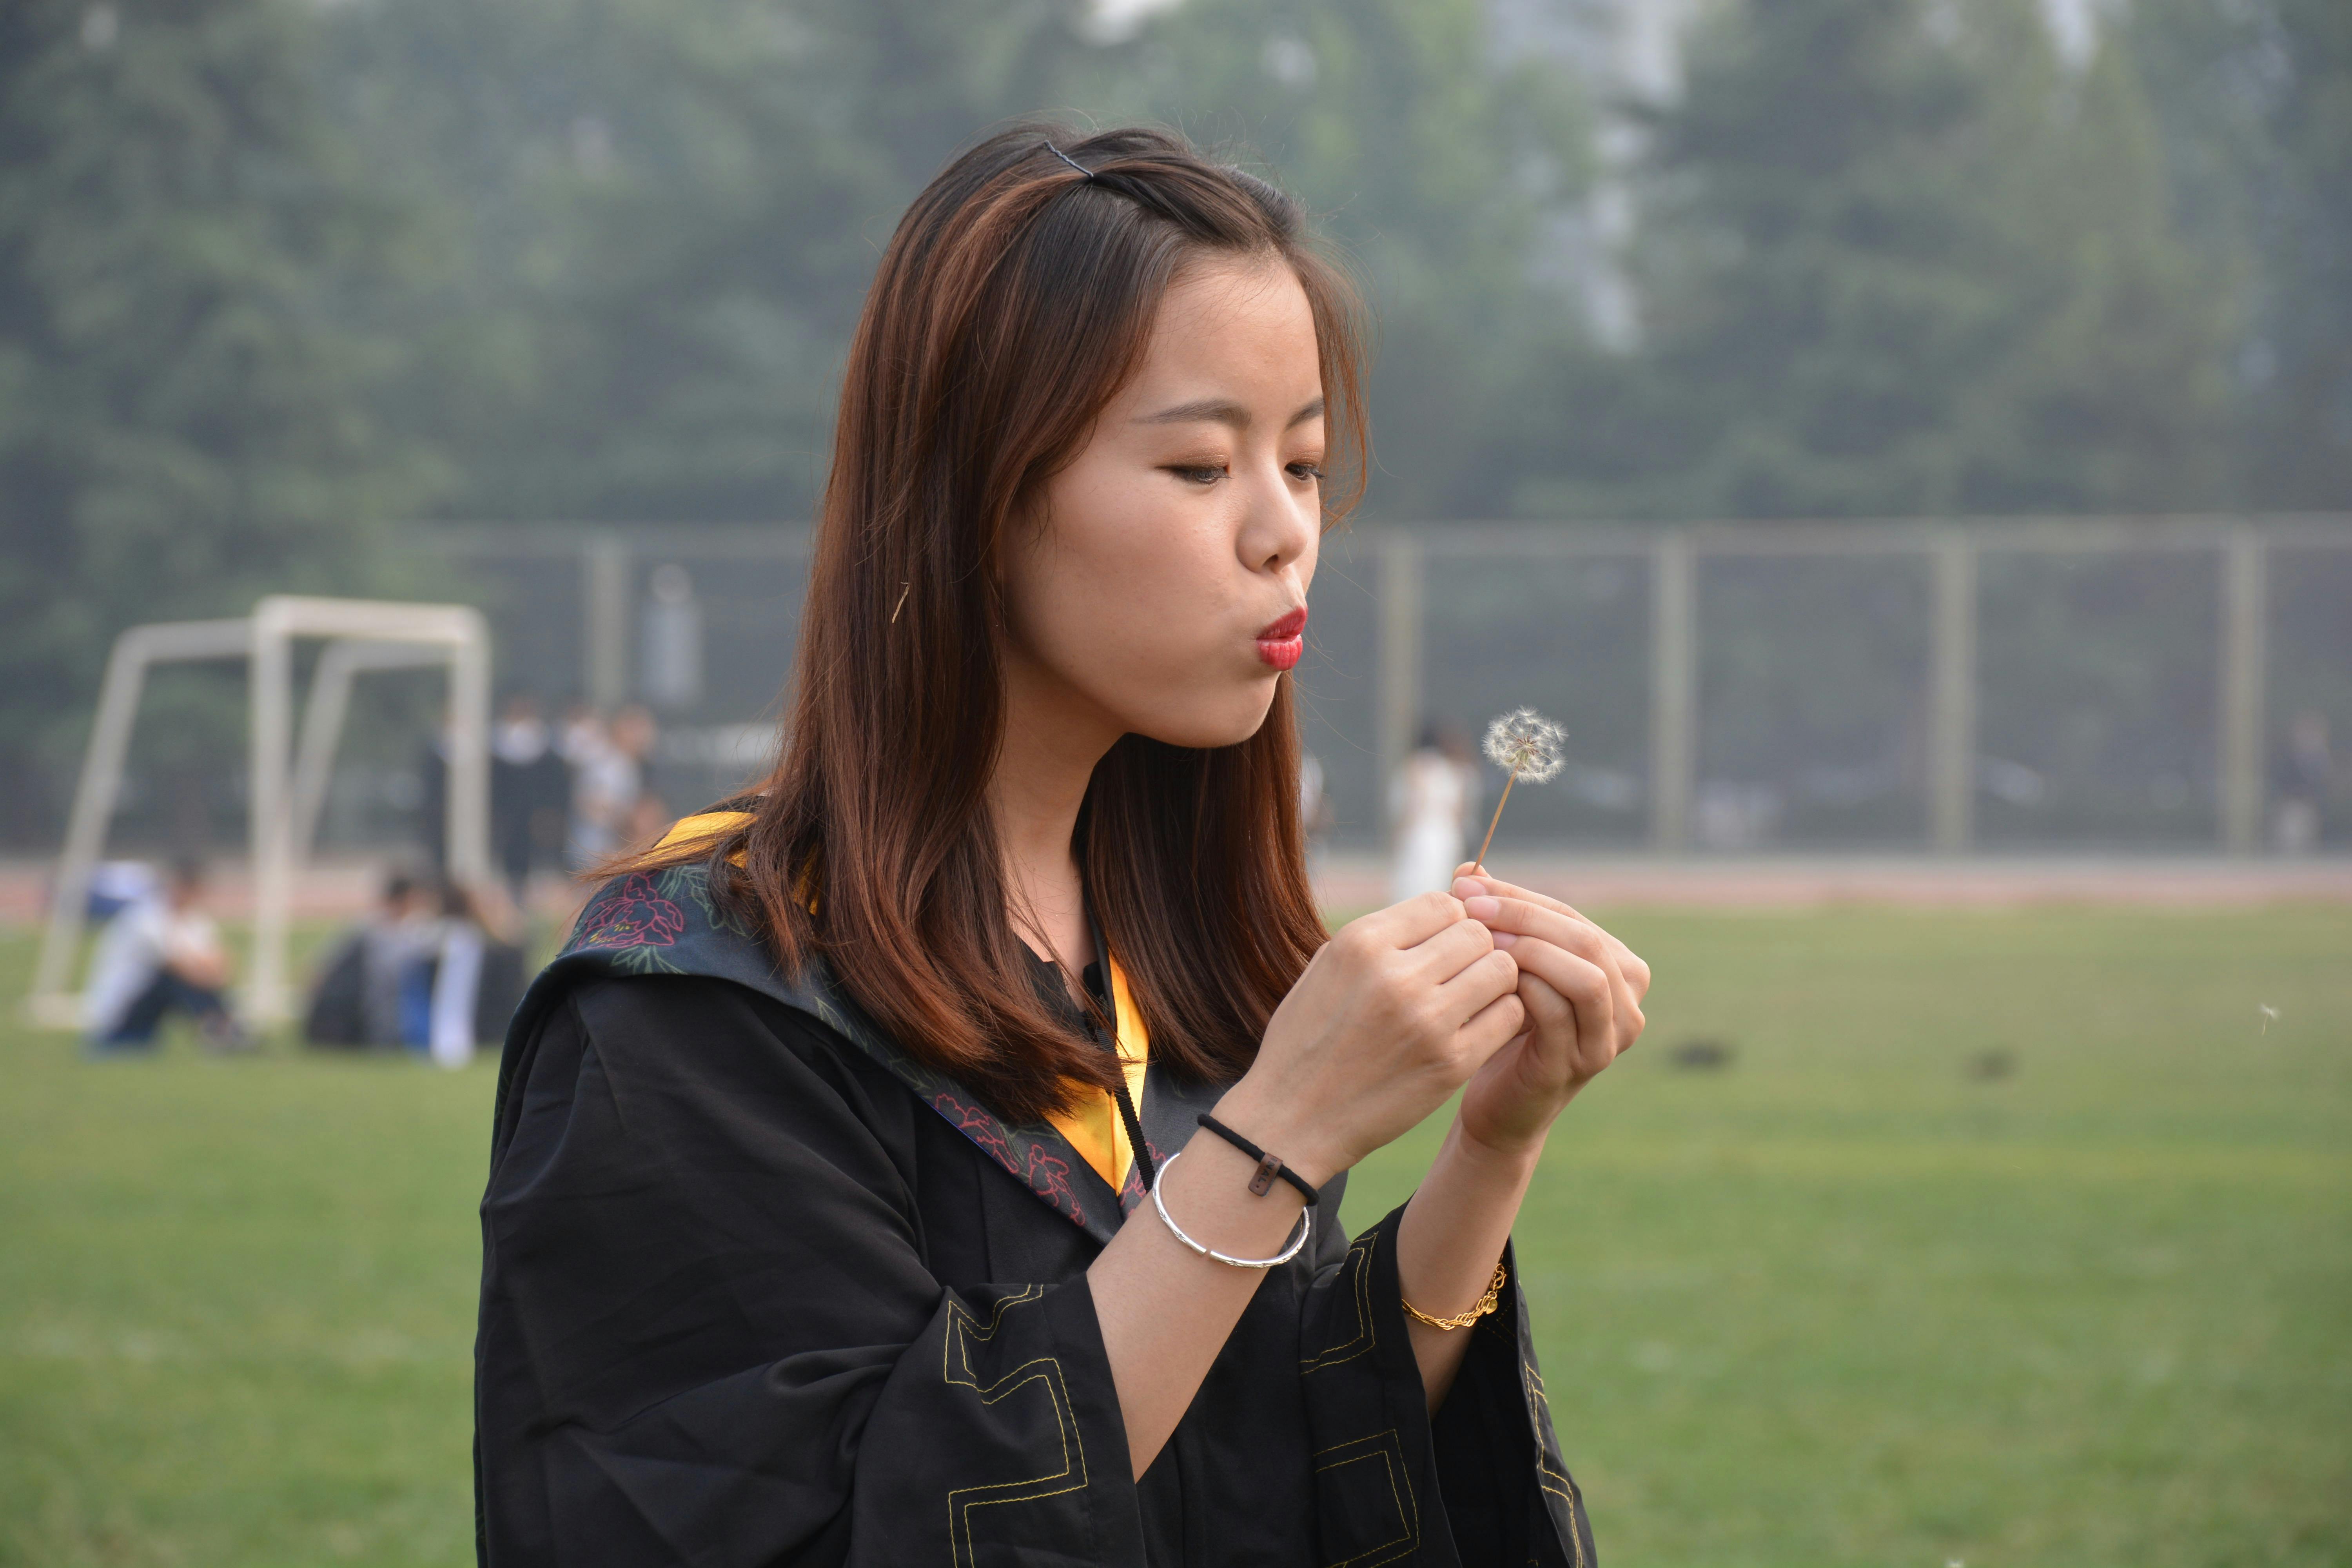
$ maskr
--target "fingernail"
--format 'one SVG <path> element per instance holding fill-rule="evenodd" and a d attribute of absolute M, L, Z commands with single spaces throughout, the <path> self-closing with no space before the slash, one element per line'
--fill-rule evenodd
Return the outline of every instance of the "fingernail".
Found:
<path fill-rule="evenodd" d="M 1467 898 L 1464 900 L 1466 912 L 1470 918 L 1483 921 L 1490 921 L 1498 917 L 1501 911 L 1501 900 L 1496 897 L 1481 895 Z"/>
<path fill-rule="evenodd" d="M 1482 894 L 1486 891 L 1484 885 L 1476 880 L 1465 876 L 1454 880 L 1450 890 L 1455 898 L 1466 899 Z"/>
<path fill-rule="evenodd" d="M 1518 938 L 1517 934 L 1506 931 L 1492 933 L 1492 942 L 1496 949 L 1507 949 L 1515 945 Z"/>

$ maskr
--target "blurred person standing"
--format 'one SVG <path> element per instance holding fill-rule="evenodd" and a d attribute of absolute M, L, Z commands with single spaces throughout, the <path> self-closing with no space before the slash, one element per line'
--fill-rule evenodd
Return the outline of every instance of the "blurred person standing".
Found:
<path fill-rule="evenodd" d="M 645 764 L 656 736 L 652 714 L 644 707 L 633 704 L 619 710 L 608 727 L 601 726 L 593 738 L 584 738 L 578 755 L 572 756 L 572 812 L 569 859 L 574 871 L 586 869 L 625 846 L 639 798 L 645 792 Z"/>
<path fill-rule="evenodd" d="M 1424 725 L 1416 750 L 1407 757 L 1391 784 L 1390 801 L 1394 837 L 1391 898 L 1399 901 L 1424 893 L 1446 891 L 1465 855 L 1467 834 L 1478 798 L 1477 773 L 1466 741 L 1455 728 L 1433 722 Z"/>
<path fill-rule="evenodd" d="M 2273 842 L 2277 852 L 2301 856 L 2315 852 L 2326 839 L 2326 809 L 2333 781 L 2334 769 L 2326 715 L 2315 710 L 2305 710 L 2296 715 L 2273 765 Z"/>
<path fill-rule="evenodd" d="M 1299 780 L 1299 820 L 1311 878 L 1320 879 L 1325 847 L 1335 816 L 1327 793 L 1325 770 L 1318 758 L 1311 753 L 1301 752 Z"/>
<path fill-rule="evenodd" d="M 661 796 L 648 790 L 641 793 L 632 805 L 625 836 L 625 846 L 633 853 L 648 849 L 660 841 L 677 818 Z"/>
<path fill-rule="evenodd" d="M 232 968 L 215 921 L 204 907 L 205 873 L 200 859 L 185 858 L 175 861 L 161 890 L 123 906 L 108 923 L 100 938 L 85 995 L 85 1037 L 93 1055 L 153 1050 L 162 1024 L 173 1014 L 184 1014 L 197 1025 L 201 1039 L 212 1050 L 236 1048 L 246 1043 L 225 1002 Z"/>
<path fill-rule="evenodd" d="M 611 751 L 611 738 L 603 714 L 586 704 L 573 703 L 567 710 L 557 744 L 566 771 L 566 813 L 562 858 L 566 869 L 575 871 L 593 863 L 604 852 L 594 845 L 594 833 L 586 815 L 591 778 Z"/>
<path fill-rule="evenodd" d="M 511 898 L 519 908 L 524 905 L 534 846 L 534 818 L 546 792 L 546 771 L 556 749 L 535 695 L 526 690 L 509 693 L 490 732 L 490 821 L 493 856 L 504 874 Z"/>
<path fill-rule="evenodd" d="M 524 819 L 530 865 L 562 867 L 569 833 L 573 770 L 567 759 L 562 726 L 551 726 L 551 744 L 534 765 L 527 789 L 529 807 Z M 519 917 L 529 911 L 527 876 L 523 887 L 518 889 L 514 907 Z"/>
<path fill-rule="evenodd" d="M 575 699 L 567 704 L 554 741 L 558 752 L 568 767 L 576 768 L 583 758 L 604 743 L 605 731 L 603 716 L 592 704 Z"/>
<path fill-rule="evenodd" d="M 454 716 L 446 706 L 441 711 L 424 747 L 418 754 L 417 775 L 420 784 L 419 837 L 427 867 L 436 876 L 446 868 L 448 849 L 448 816 Z"/>

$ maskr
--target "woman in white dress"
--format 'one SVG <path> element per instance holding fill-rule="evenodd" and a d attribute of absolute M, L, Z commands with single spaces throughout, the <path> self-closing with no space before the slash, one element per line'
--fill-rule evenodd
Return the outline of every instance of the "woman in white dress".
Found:
<path fill-rule="evenodd" d="M 1451 726 L 1425 725 L 1415 751 L 1406 759 L 1391 784 L 1391 807 L 1395 831 L 1391 899 L 1398 900 L 1448 889 L 1467 850 L 1467 837 L 1479 795 L 1477 773 L 1465 742 Z"/>

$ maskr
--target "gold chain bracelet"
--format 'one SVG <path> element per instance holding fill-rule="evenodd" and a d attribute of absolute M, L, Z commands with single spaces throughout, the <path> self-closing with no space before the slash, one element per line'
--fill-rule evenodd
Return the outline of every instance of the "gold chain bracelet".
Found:
<path fill-rule="evenodd" d="M 1412 1319 L 1430 1327 L 1447 1331 L 1468 1327 L 1496 1310 L 1500 1292 L 1507 1283 L 1505 1268 L 1498 1264 L 1490 1283 L 1483 1296 L 1470 1310 L 1455 1317 L 1444 1319 L 1434 1317 L 1421 1310 L 1400 1297 L 1404 1311 Z"/>

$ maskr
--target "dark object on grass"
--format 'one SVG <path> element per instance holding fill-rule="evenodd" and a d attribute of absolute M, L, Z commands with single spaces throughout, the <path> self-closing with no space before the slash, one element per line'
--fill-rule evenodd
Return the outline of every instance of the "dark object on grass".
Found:
<path fill-rule="evenodd" d="M 1717 1071 L 1727 1068 L 1735 1052 L 1728 1043 L 1709 1039 L 1694 1039 L 1678 1044 L 1668 1052 L 1668 1060 L 1676 1068 L 1687 1071 Z"/>
<path fill-rule="evenodd" d="M 1979 1053 L 1970 1058 L 1967 1066 L 1967 1075 L 1974 1080 L 1990 1082 L 2005 1079 L 2013 1075 L 2017 1069 L 2017 1061 L 2013 1053 L 2006 1048 L 1993 1048 Z"/>
<path fill-rule="evenodd" d="M 306 1013 L 303 1033 L 306 1042 L 313 1047 L 359 1048 L 368 1044 L 364 1000 L 365 980 L 363 938 L 356 933 L 346 939 L 322 971 Z"/>

